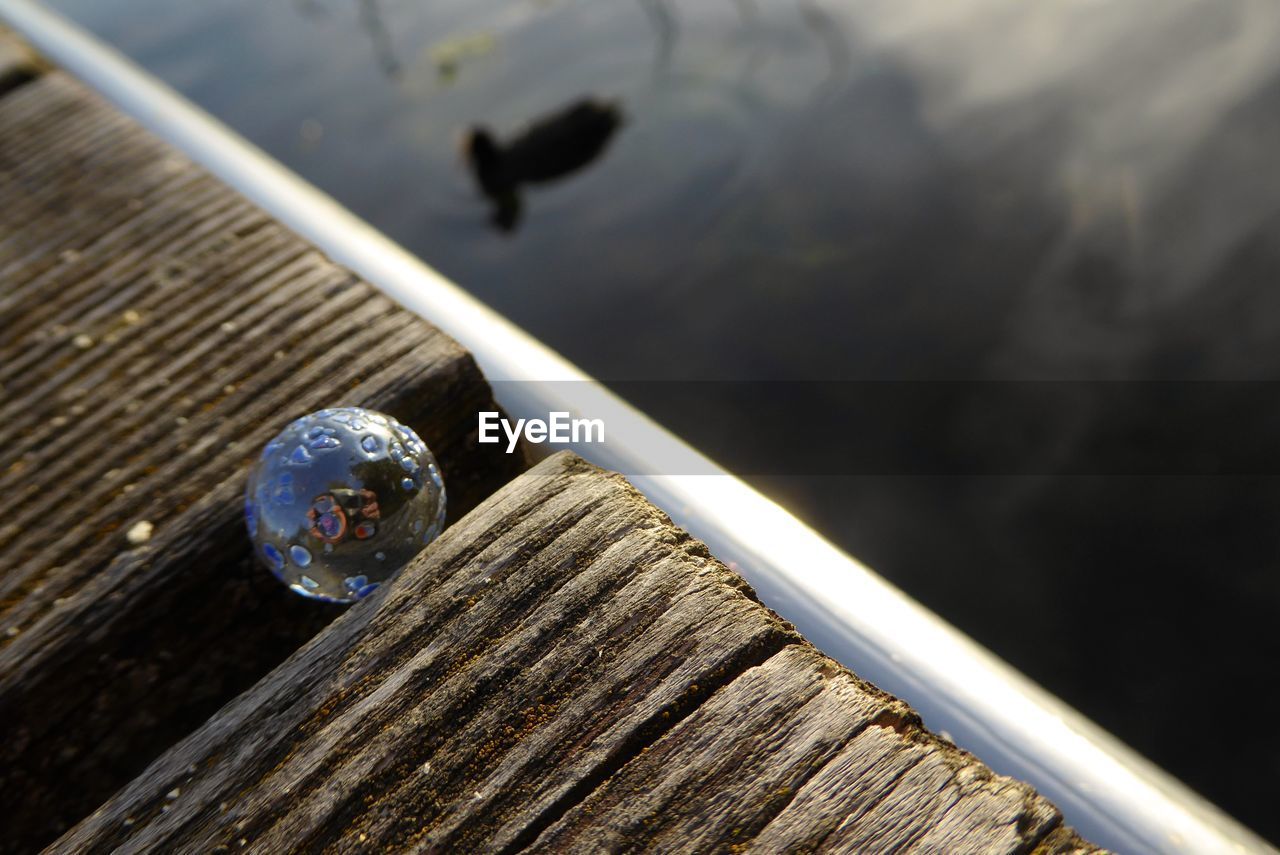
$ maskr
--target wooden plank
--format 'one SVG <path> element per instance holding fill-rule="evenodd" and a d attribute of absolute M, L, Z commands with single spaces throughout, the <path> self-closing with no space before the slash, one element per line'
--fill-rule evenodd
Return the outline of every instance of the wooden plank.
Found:
<path fill-rule="evenodd" d="M 0 527 L 0 729 L 0 784 L 8 795 L 4 851 L 46 844 L 222 705 L 273 668 L 340 611 L 300 600 L 253 564 L 241 517 L 244 470 L 266 440 L 293 417 L 333 404 L 360 404 L 388 411 L 419 431 L 441 461 L 454 520 L 522 468 L 524 459 L 475 442 L 476 411 L 493 408 L 491 393 L 469 355 L 435 328 L 399 308 L 61 73 L 49 73 L 0 97 L 0 416 L 0 486 L 7 508 Z M 142 520 L 152 525 L 150 541 L 134 544 L 127 535 Z"/>
<path fill-rule="evenodd" d="M 876 852 L 1026 851 L 1061 823 L 1061 814 L 1026 785 L 996 776 L 971 758 L 923 731 L 916 716 L 899 704 L 888 704 L 878 693 L 809 647 L 790 647 L 733 683 L 543 834 L 534 851 L 590 851 L 596 848 L 706 851 L 729 845 L 756 852 L 805 851 Z"/>
<path fill-rule="evenodd" d="M 948 746 L 909 720 L 892 728 L 870 728 L 849 742 L 837 756 L 797 792 L 789 804 L 753 843 L 753 851 L 791 851 L 818 848 L 847 852 L 920 850 L 945 852 L 965 850 L 978 840 L 990 851 L 1024 851 L 1045 836 L 1061 822 L 1055 810 L 1025 785 L 993 774 L 969 755 Z"/>
<path fill-rule="evenodd" d="M 1052 831 L 1044 840 L 1039 843 L 1033 851 L 1035 855 L 1093 855 L 1104 851 L 1082 839 L 1074 830 L 1066 826 L 1060 826 Z"/>
<path fill-rule="evenodd" d="M 921 851 L 1022 852 L 1050 840 L 1062 817 L 1028 787 L 995 776 L 966 755 L 923 731 L 912 712 L 815 651 L 755 599 L 743 582 L 621 480 L 564 452 L 537 465 L 460 521 L 373 598 L 357 605 L 271 674 L 170 751 L 54 846 L 54 852 L 120 851 L 725 851 L 731 847 L 849 849 L 853 840 L 896 841 Z"/>
<path fill-rule="evenodd" d="M 911 715 L 905 707 L 875 691 L 807 646 L 790 646 L 728 685 L 694 714 L 560 820 L 540 838 L 534 850 L 553 851 L 632 848 L 638 844 L 660 851 L 683 847 L 696 851 L 749 843 L 816 770 L 823 768 L 848 740 L 873 723 L 897 722 Z"/>

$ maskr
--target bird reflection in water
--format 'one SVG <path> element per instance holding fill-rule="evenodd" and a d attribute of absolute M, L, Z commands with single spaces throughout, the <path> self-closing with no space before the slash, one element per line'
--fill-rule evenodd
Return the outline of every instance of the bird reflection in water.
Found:
<path fill-rule="evenodd" d="M 462 141 L 463 154 L 480 190 L 493 205 L 491 221 L 502 231 L 512 231 L 519 223 L 522 211 L 521 186 L 555 182 L 581 170 L 599 158 L 623 122 L 623 115 L 618 102 L 585 98 L 533 122 L 523 131 L 503 143 L 483 126 L 473 126 L 465 134 Z"/>

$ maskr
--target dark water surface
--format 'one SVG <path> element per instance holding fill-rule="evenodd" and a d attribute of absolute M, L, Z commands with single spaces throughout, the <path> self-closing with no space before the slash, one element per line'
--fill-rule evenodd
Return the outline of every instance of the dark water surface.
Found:
<path fill-rule="evenodd" d="M 950 0 L 631 0 L 627 2 L 318 0 L 173 4 L 170 0 L 56 0 L 66 11 L 436 267 L 779 500 L 884 575 L 1264 834 L 1280 836 L 1273 800 L 1280 746 L 1250 733 L 1280 719 L 1280 571 L 1280 241 L 1280 6 L 1248 0 Z M 559 181 L 514 189 L 519 216 L 502 232 L 458 154 L 463 130 L 480 122 L 502 146 L 519 130 L 590 95 L 619 109 L 623 123 L 577 171 Z"/>

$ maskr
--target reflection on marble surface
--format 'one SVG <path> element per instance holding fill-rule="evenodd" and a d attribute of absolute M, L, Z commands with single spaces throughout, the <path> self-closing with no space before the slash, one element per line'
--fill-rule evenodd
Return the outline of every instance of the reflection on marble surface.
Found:
<path fill-rule="evenodd" d="M 298 417 L 267 443 L 248 474 L 244 498 L 245 524 L 256 555 L 269 572 L 299 595 L 327 602 L 351 603 L 370 595 L 442 532 L 446 517 L 446 492 L 435 458 L 415 432 L 388 415 L 357 407 L 337 407 Z"/>
<path fill-rule="evenodd" d="M 1243 755 L 1225 727 L 1184 738 L 1201 714 L 1186 704 L 1186 685 L 1226 685 L 1265 719 L 1280 716 L 1269 676 L 1280 646 L 1269 627 L 1280 605 L 1279 481 L 1272 475 L 1199 476 L 1152 471 L 1170 417 L 1211 445 L 1220 425 L 1250 425 L 1261 448 L 1280 412 L 1265 395 L 1217 393 L 1181 416 L 1151 402 L 1149 381 L 1269 380 L 1280 368 L 1280 53 L 1280 6 L 1260 0 L 952 0 L 639 0 L 606 4 L 572 0 L 298 0 L 294 3 L 169 4 L 166 0 L 58 0 L 54 2 L 405 245 L 599 377 L 607 379 L 1081 380 L 1066 392 L 1027 396 L 1039 429 L 1024 438 L 1035 471 L 974 475 L 914 473 L 915 457 L 963 455 L 981 417 L 963 395 L 941 395 L 926 408 L 937 427 L 937 448 L 907 448 L 876 477 L 763 477 L 757 481 L 853 553 L 1259 830 L 1277 837 L 1280 826 L 1256 776 L 1280 760 L 1274 746 Z M 457 148 L 464 130 L 480 123 L 504 133 L 593 93 L 624 103 L 627 125 L 591 163 L 549 186 L 525 188 L 519 231 L 500 236 Z M 771 448 L 721 444 L 709 426 L 749 420 L 750 402 L 726 396 L 693 415 L 649 384 L 641 407 L 744 472 Z M 1081 475 L 1098 455 L 1117 454 L 1117 434 L 1144 463 L 1134 475 Z M 797 410 L 835 421 L 854 417 L 836 401 L 797 399 Z"/>

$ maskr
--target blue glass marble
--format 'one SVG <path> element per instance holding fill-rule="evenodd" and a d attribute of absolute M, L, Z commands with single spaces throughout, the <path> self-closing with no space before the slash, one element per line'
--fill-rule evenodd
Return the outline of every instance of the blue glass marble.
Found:
<path fill-rule="evenodd" d="M 275 576 L 302 596 L 333 602 L 353 602 L 369 595 L 443 530 L 447 495 L 435 460 L 423 441 L 410 429 L 389 416 L 359 407 L 325 409 L 294 421 L 267 444 L 249 476 L 245 499 L 245 522 L 258 557 Z"/>

